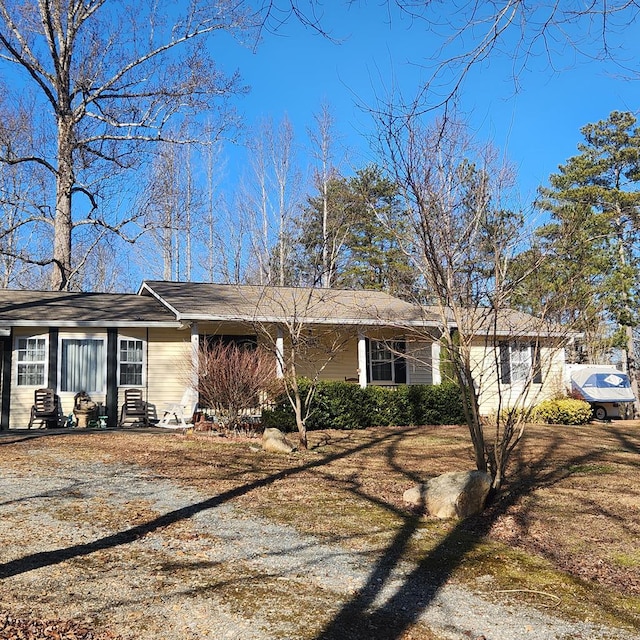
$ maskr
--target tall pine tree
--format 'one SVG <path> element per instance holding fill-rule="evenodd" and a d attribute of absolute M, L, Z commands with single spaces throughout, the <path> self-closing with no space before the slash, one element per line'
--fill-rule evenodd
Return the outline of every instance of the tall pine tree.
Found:
<path fill-rule="evenodd" d="M 633 113 L 613 111 L 607 119 L 581 128 L 585 141 L 577 146 L 580 152 L 558 168 L 560 172 L 550 177 L 550 187 L 541 189 L 539 206 L 551 214 L 551 222 L 540 229 L 539 234 L 542 246 L 549 256 L 549 276 L 556 280 L 554 288 L 559 294 L 558 300 L 566 305 L 565 311 L 579 315 L 584 329 L 594 331 L 599 321 L 609 328 L 611 344 L 624 349 L 636 396 L 638 396 L 636 353 L 633 333 L 639 322 L 638 305 L 640 298 L 639 278 L 640 274 L 637 246 L 640 217 L 640 132 Z"/>

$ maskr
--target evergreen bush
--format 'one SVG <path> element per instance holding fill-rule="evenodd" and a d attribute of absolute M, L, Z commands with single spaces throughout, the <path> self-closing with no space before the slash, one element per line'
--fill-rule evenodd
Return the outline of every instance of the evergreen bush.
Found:
<path fill-rule="evenodd" d="M 346 430 L 380 426 L 405 426 L 429 424 L 459 424 L 464 422 L 461 393 L 455 384 L 402 386 L 396 389 L 373 385 L 365 388 L 344 382 L 320 381 L 317 386 L 312 403 L 312 410 L 306 424 L 309 431 L 329 428 Z M 292 431 L 296 429 L 294 414 L 286 395 L 282 393 L 271 410 L 263 410 L 263 425 Z M 311 383 L 308 379 L 299 379 L 298 383 L 303 397 L 308 393 Z"/>

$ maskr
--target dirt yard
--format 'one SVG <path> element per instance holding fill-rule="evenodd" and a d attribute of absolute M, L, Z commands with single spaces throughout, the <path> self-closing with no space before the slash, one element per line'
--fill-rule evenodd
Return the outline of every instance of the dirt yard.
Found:
<path fill-rule="evenodd" d="M 597 635 L 590 626 L 560 627 L 550 635 L 532 633 L 534 638 L 633 638 L 640 632 L 640 423 L 616 422 L 578 427 L 531 427 L 516 454 L 506 488 L 481 517 L 458 523 L 422 519 L 404 509 L 401 493 L 416 482 L 446 471 L 473 468 L 466 432 L 462 427 L 385 428 L 354 432 L 312 432 L 308 451 L 284 455 L 263 454 L 257 440 L 168 432 L 119 431 L 11 433 L 0 436 L 0 461 L 3 478 L 0 567 L 3 589 L 1 598 L 0 637 L 84 640 L 115 638 L 190 638 L 401 639 L 479 638 L 513 640 L 518 628 L 534 631 L 534 622 L 517 619 L 513 612 L 520 609 L 582 625 L 607 625 L 610 635 Z M 471 622 L 471 608 L 505 606 L 514 620 Z M 310 572 L 292 564 L 284 549 L 303 549 Z M 383 595 L 391 604 L 397 597 L 384 591 L 392 585 L 403 597 L 402 608 L 375 604 Z M 455 602 L 446 618 L 427 617 L 425 612 Z M 473 605 L 468 594 L 478 594 L 485 604 Z M 459 609 L 468 623 L 456 622 L 454 609 Z M 416 584 L 423 588 L 419 600 L 411 595 Z"/>

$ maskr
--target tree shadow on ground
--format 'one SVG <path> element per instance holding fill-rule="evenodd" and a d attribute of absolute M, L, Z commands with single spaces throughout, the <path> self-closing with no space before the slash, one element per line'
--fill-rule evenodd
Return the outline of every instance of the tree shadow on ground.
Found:
<path fill-rule="evenodd" d="M 37 569 L 62 563 L 71 559 L 89 555 L 93 553 L 131 543 L 151 533 L 181 521 L 186 520 L 201 512 L 218 507 L 252 491 L 314 468 L 325 466 L 336 460 L 347 457 L 376 446 L 393 436 L 386 434 L 362 444 L 292 468 L 288 468 L 265 477 L 229 490 L 202 501 L 171 511 L 149 521 L 90 542 L 33 554 L 4 563 L 0 565 L 0 580 Z"/>
<path fill-rule="evenodd" d="M 420 514 L 406 512 L 374 495 L 366 494 L 358 483 L 345 479 L 345 489 L 374 505 L 390 510 L 402 520 L 393 538 L 373 564 L 363 587 L 348 600 L 328 624 L 316 635 L 317 640 L 400 640 L 429 607 L 456 570 L 489 532 L 496 522 L 535 490 L 553 485 L 567 477 L 570 466 L 586 464 L 597 459 L 598 452 L 589 452 L 567 459 L 560 468 L 553 460 L 554 452 L 562 442 L 561 435 L 549 438 L 544 447 L 533 456 L 523 453 L 521 448 L 515 451 L 510 472 L 510 481 L 481 516 L 458 522 L 437 546 L 412 564 L 399 583 L 396 576 L 415 536 L 424 523 Z M 290 467 L 182 508 L 171 511 L 144 523 L 90 542 L 33 554 L 0 565 L 0 578 L 5 578 L 134 542 L 148 534 L 234 500 L 255 490 L 313 469 L 322 469 L 332 462 L 381 446 L 386 446 L 387 463 L 409 480 L 416 482 L 421 478 L 398 462 L 401 458 L 397 448 L 403 437 L 420 429 L 416 428 L 372 438 L 367 442 L 298 466 Z M 521 527 L 527 530 L 527 510 L 522 508 L 517 512 Z M 396 590 L 388 597 L 385 592 L 391 585 Z M 627 443 L 633 451 L 637 443 Z M 638 624 L 638 620 L 628 620 L 632 624 Z"/>
<path fill-rule="evenodd" d="M 612 435 L 620 445 L 624 451 L 631 453 L 640 454 L 640 426 L 639 426 L 637 438 L 632 438 L 620 427 L 614 425 L 613 424 L 609 430 Z M 640 460 L 639 462 L 636 464 L 640 464 Z"/>
<path fill-rule="evenodd" d="M 330 623 L 316 636 L 316 640 L 400 640 L 434 601 L 453 573 L 490 532 L 493 525 L 513 507 L 538 488 L 550 487 L 568 476 L 567 466 L 586 464 L 597 458 L 597 453 L 586 453 L 575 457 L 561 467 L 550 466 L 547 461 L 561 442 L 560 435 L 549 440 L 546 449 L 535 458 L 525 457 L 520 448 L 514 453 L 508 482 L 481 515 L 461 521 L 445 536 L 440 543 L 415 564 L 413 570 L 404 576 L 402 583 L 392 596 L 380 603 L 383 593 L 400 561 L 408 550 L 412 539 L 423 523 L 423 518 L 416 514 L 404 514 L 404 523 L 370 572 L 365 586 L 348 601 Z M 615 614 L 631 625 L 638 626 L 639 620 L 615 610 Z M 463 637 L 474 638 L 473 632 L 467 629 L 455 629 Z M 520 509 L 521 525 L 526 527 L 527 509 Z"/>

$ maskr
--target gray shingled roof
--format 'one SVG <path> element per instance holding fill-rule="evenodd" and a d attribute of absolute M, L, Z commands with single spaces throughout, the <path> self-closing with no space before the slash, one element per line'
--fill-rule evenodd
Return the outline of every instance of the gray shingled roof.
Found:
<path fill-rule="evenodd" d="M 500 309 L 496 317 L 496 311 L 490 308 L 479 307 L 467 311 L 462 319 L 461 330 L 468 335 L 483 335 L 508 336 L 514 338 L 520 336 L 577 337 L 582 334 L 570 331 L 566 328 L 543 319 L 514 309 Z"/>
<path fill-rule="evenodd" d="M 0 326 L 56 326 L 60 327 L 87 326 L 176 326 L 189 321 L 221 321 L 282 322 L 294 319 L 304 323 L 431 327 L 441 325 L 436 308 L 421 308 L 382 292 L 241 285 L 148 281 L 143 283 L 137 294 L 91 293 L 9 290 L 0 290 Z M 496 326 L 492 310 L 475 309 L 466 314 L 463 322 L 468 332 L 478 335 L 496 332 L 500 335 L 558 335 L 551 326 L 530 315 L 511 310 L 502 311 Z"/>
<path fill-rule="evenodd" d="M 15 290 L 0 289 L 0 326 L 145 326 L 158 325 L 177 326 L 176 318 L 162 304 L 153 298 L 140 296 L 135 294 L 87 293 Z"/>
<path fill-rule="evenodd" d="M 437 326 L 437 317 L 416 306 L 379 291 L 353 291 L 347 290 L 214 284 L 147 281 L 141 287 L 140 294 L 155 296 L 175 312 L 177 319 L 184 321 L 209 321 L 232 320 L 276 322 L 293 318 L 308 323 L 337 324 L 391 325 L 406 325 Z"/>

